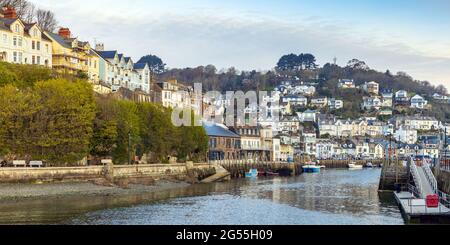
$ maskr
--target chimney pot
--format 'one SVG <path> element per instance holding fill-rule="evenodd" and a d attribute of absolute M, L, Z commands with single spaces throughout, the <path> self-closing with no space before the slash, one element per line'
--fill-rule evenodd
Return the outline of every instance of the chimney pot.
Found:
<path fill-rule="evenodd" d="M 66 39 L 70 38 L 71 36 L 71 32 L 69 28 L 60 28 L 58 34 L 60 36 Z"/>
<path fill-rule="evenodd" d="M 7 6 L 3 8 L 3 14 L 4 18 L 9 19 L 16 19 L 18 18 L 17 13 L 14 7 L 10 6 Z"/>

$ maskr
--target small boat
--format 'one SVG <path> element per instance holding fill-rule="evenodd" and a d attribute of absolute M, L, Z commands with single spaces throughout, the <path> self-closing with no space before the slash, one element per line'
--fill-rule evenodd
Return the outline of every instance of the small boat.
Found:
<path fill-rule="evenodd" d="M 367 163 L 365 167 L 368 168 L 374 168 L 375 167 L 372 163 L 368 162 L 370 163 Z"/>
<path fill-rule="evenodd" d="M 307 173 L 320 173 L 322 167 L 320 166 L 318 166 L 314 163 L 310 163 L 304 166 L 303 167 L 304 172 Z"/>
<path fill-rule="evenodd" d="M 246 175 L 246 178 L 254 178 L 258 177 L 259 172 L 258 171 L 257 169 L 252 169 L 244 175 Z"/>
<path fill-rule="evenodd" d="M 357 165 L 356 163 L 352 163 L 348 165 L 348 168 L 351 170 L 358 170 L 363 169 L 363 166 L 361 165 Z"/>

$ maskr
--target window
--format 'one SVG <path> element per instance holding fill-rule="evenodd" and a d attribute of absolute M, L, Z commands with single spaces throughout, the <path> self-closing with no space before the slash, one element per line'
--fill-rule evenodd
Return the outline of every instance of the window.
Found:
<path fill-rule="evenodd" d="M 41 57 L 39 56 L 37 56 L 36 59 L 38 65 L 42 64 L 41 63 Z"/>
<path fill-rule="evenodd" d="M 6 44 L 8 40 L 7 39 L 7 34 L 3 34 L 3 43 L 5 43 Z"/>
<path fill-rule="evenodd" d="M 18 57 L 17 52 L 13 52 L 13 62 L 17 63 L 18 61 Z"/>
<path fill-rule="evenodd" d="M 22 42 L 23 40 L 20 36 L 18 39 L 18 46 L 21 47 L 22 47 Z"/>
<path fill-rule="evenodd" d="M 38 32 L 37 29 L 33 29 L 33 36 L 36 37 L 38 36 Z"/>
<path fill-rule="evenodd" d="M 13 46 L 17 46 L 17 37 L 14 37 L 13 40 Z"/>
<path fill-rule="evenodd" d="M 46 48 L 46 52 L 49 53 L 49 45 L 47 44 L 45 46 Z"/>
<path fill-rule="evenodd" d="M 20 28 L 19 24 L 16 24 L 15 27 L 15 32 L 18 33 L 20 32 Z"/>
<path fill-rule="evenodd" d="M 39 51 L 41 50 L 40 46 L 41 48 L 41 44 L 40 41 L 37 41 L 37 50 Z"/>
<path fill-rule="evenodd" d="M 35 41 L 32 41 L 32 49 L 34 50 L 36 48 Z"/>
<path fill-rule="evenodd" d="M 23 60 L 23 55 L 20 51 L 18 54 L 18 59 L 21 64 Z"/>
<path fill-rule="evenodd" d="M 32 64 L 34 65 L 36 61 L 36 59 L 34 55 L 32 57 Z"/>

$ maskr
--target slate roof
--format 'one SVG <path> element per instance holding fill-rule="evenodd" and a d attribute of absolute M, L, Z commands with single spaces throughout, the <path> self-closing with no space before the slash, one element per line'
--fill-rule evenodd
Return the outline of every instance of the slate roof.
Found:
<path fill-rule="evenodd" d="M 98 51 L 97 53 L 104 59 L 114 59 L 115 55 L 116 55 L 117 51 Z"/>
<path fill-rule="evenodd" d="M 72 46 L 70 42 L 66 40 L 62 37 L 57 34 L 49 32 L 46 34 L 51 37 L 51 38 L 57 42 L 62 46 L 66 48 L 72 48 Z"/>
<path fill-rule="evenodd" d="M 147 63 L 135 63 L 134 65 L 134 69 L 138 70 L 143 69 L 145 68 L 146 64 Z"/>
<path fill-rule="evenodd" d="M 210 136 L 224 137 L 239 138 L 240 136 L 231 131 L 225 127 L 225 126 L 212 123 L 203 123 L 203 126 L 206 131 L 207 135 Z"/>

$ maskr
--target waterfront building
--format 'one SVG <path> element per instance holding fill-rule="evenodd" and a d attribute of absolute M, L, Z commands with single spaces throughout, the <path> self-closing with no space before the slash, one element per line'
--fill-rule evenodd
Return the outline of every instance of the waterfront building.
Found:
<path fill-rule="evenodd" d="M 382 104 L 381 106 L 387 108 L 393 107 L 393 101 L 394 95 L 392 91 L 390 90 L 385 90 L 381 92 L 381 96 Z"/>
<path fill-rule="evenodd" d="M 384 130 L 385 123 L 378 121 L 368 121 L 367 127 L 366 134 L 367 135 L 371 137 L 376 137 L 385 135 L 384 134 Z"/>
<path fill-rule="evenodd" d="M 283 144 L 282 142 L 280 149 L 281 162 L 292 162 L 294 159 L 294 147 L 290 144 Z"/>
<path fill-rule="evenodd" d="M 407 126 L 402 126 L 395 131 L 394 138 L 399 142 L 401 142 L 407 144 L 414 144 L 417 142 L 418 134 L 417 130 Z"/>
<path fill-rule="evenodd" d="M 319 139 L 317 143 L 316 144 L 316 159 L 322 160 L 331 159 L 335 156 L 335 150 L 337 147 L 336 143 L 330 140 L 325 140 Z"/>
<path fill-rule="evenodd" d="M 0 62 L 5 62 L 19 64 L 42 65 L 50 68 L 53 66 L 52 45 L 52 41 L 36 23 L 27 23 L 18 17 L 15 9 L 11 7 L 5 7 L 0 10 L 2 14 L 0 17 Z"/>
<path fill-rule="evenodd" d="M 280 121 L 278 131 L 284 132 L 297 133 L 299 132 L 300 128 L 300 119 L 296 116 L 284 116 Z"/>
<path fill-rule="evenodd" d="M 306 111 L 302 112 L 298 112 L 297 114 L 300 121 L 301 122 L 316 122 L 317 120 L 317 116 L 319 113 L 318 111 L 314 110 L 307 109 Z"/>
<path fill-rule="evenodd" d="M 366 92 L 372 95 L 378 95 L 380 89 L 379 84 L 373 81 L 369 82 L 366 82 L 366 83 L 362 85 L 362 89 Z"/>
<path fill-rule="evenodd" d="M 273 137 L 272 144 L 272 160 L 275 162 L 280 162 L 281 160 L 281 141 L 279 137 Z"/>
<path fill-rule="evenodd" d="M 78 75 L 83 74 L 88 75 L 89 71 L 89 60 L 91 56 L 91 45 L 87 42 L 79 41 L 78 39 L 73 37 L 69 28 L 60 28 L 58 33 L 54 33 L 48 32 L 44 33 L 52 40 L 52 59 L 53 64 L 52 66 L 57 72 L 67 74 Z"/>
<path fill-rule="evenodd" d="M 283 102 L 281 103 L 290 103 L 290 105 L 295 106 L 306 107 L 308 104 L 308 100 L 305 96 L 299 95 L 288 95 L 283 97 L 282 97 L 281 101 Z"/>
<path fill-rule="evenodd" d="M 384 150 L 384 148 L 382 144 L 376 143 L 371 143 L 373 142 L 369 143 L 369 155 L 371 159 L 383 159 L 385 155 Z"/>
<path fill-rule="evenodd" d="M 372 97 L 363 97 L 363 102 L 361 106 L 363 110 L 379 110 L 382 106 L 382 101 L 379 96 L 374 96 Z"/>
<path fill-rule="evenodd" d="M 326 97 L 317 97 L 319 98 L 315 98 L 311 99 L 311 103 L 310 104 L 312 107 L 321 108 L 328 106 L 328 98 Z"/>
<path fill-rule="evenodd" d="M 391 119 L 391 123 L 395 125 L 396 129 L 404 125 L 413 129 L 423 131 L 427 131 L 438 130 L 440 125 L 440 122 L 436 119 L 437 118 L 424 116 L 417 115 L 415 116 L 397 116 Z"/>
<path fill-rule="evenodd" d="M 316 151 L 317 135 L 315 131 L 315 129 L 311 128 L 309 129 L 304 129 L 301 134 L 300 137 L 300 152 L 306 155 L 315 155 Z"/>
<path fill-rule="evenodd" d="M 121 88 L 125 88 L 134 91 L 139 90 L 149 95 L 151 91 L 151 84 L 150 69 L 146 63 L 134 63 L 132 59 L 121 54 L 116 51 L 104 51 L 104 44 L 97 44 L 93 53 L 99 56 L 98 61 L 98 72 L 99 80 L 110 85 L 113 91 L 117 91 Z"/>
<path fill-rule="evenodd" d="M 415 95 L 415 96 L 411 98 L 411 107 L 414 108 L 420 109 L 424 109 L 425 107 L 428 103 L 428 101 L 423 98 L 423 97 L 419 95 Z"/>
<path fill-rule="evenodd" d="M 241 141 L 240 136 L 229 130 L 225 125 L 210 123 L 202 123 L 209 138 L 209 142 L 208 159 L 212 161 L 217 160 L 234 160 L 239 159 L 240 155 Z"/>
<path fill-rule="evenodd" d="M 342 100 L 338 100 L 334 98 L 331 98 L 328 102 L 329 109 L 334 110 L 339 110 L 343 108 L 344 106 L 344 101 Z"/>
<path fill-rule="evenodd" d="M 448 101 L 450 98 L 448 95 L 443 95 L 438 93 L 434 93 L 433 95 L 433 99 L 435 100 L 442 101 Z"/>
<path fill-rule="evenodd" d="M 338 83 L 338 87 L 342 89 L 348 89 L 355 88 L 356 86 L 353 79 L 340 79 Z"/>
<path fill-rule="evenodd" d="M 404 90 L 400 90 L 395 93 L 395 104 L 398 105 L 403 106 L 410 105 L 410 97 L 408 96 L 408 92 Z"/>
<path fill-rule="evenodd" d="M 270 161 L 272 158 L 272 146 L 265 145 L 261 132 L 267 132 L 260 126 L 244 126 L 242 127 L 238 127 L 230 129 L 235 133 L 239 135 L 241 139 L 241 153 L 240 158 L 249 160 L 258 161 Z"/>
<path fill-rule="evenodd" d="M 298 94 L 306 96 L 313 96 L 316 92 L 316 88 L 313 86 L 304 85 L 294 86 L 293 92 L 294 94 Z"/>
<path fill-rule="evenodd" d="M 356 144 L 351 140 L 345 140 L 339 144 L 338 147 L 335 148 L 334 152 L 334 156 L 338 158 L 339 159 L 350 159 L 356 157 Z"/>
<path fill-rule="evenodd" d="M 193 90 L 192 87 L 186 86 L 180 83 L 175 79 L 171 79 L 169 80 L 156 83 L 153 90 L 154 92 L 152 98 L 155 103 L 159 103 L 168 108 L 187 107 L 191 107 L 192 105 L 191 95 Z"/>

